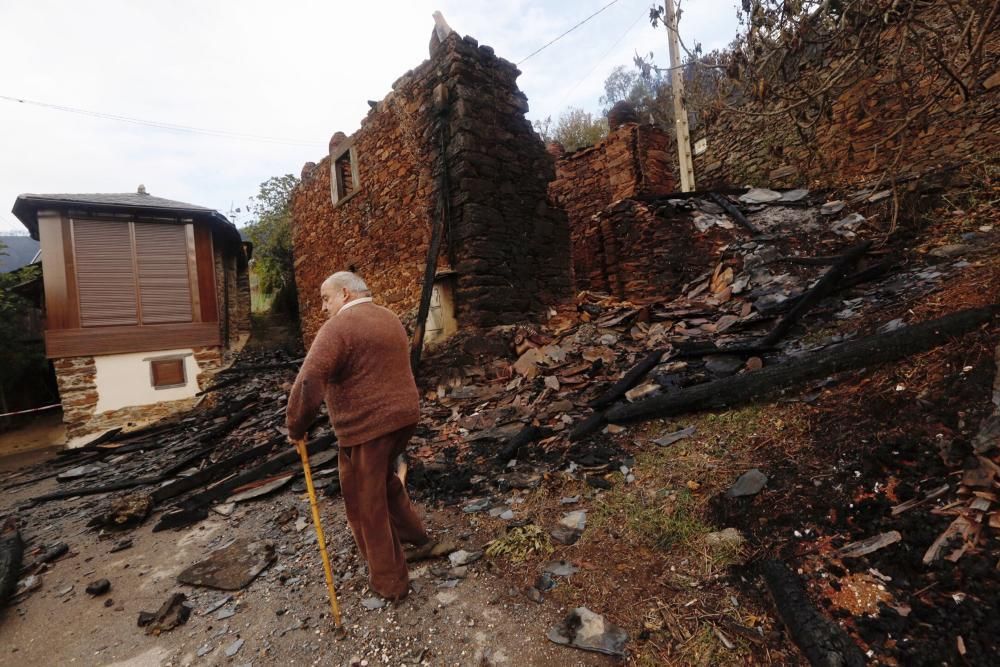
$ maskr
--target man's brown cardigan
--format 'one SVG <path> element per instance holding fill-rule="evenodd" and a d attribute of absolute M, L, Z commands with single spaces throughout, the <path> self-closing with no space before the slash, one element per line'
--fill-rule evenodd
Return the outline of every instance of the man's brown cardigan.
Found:
<path fill-rule="evenodd" d="M 324 398 L 340 447 L 356 446 L 415 423 L 419 420 L 419 395 L 410 366 L 408 338 L 400 321 L 392 311 L 371 303 L 361 303 L 342 310 L 323 325 L 315 337 L 289 396 L 286 418 L 290 438 L 301 439 Z"/>

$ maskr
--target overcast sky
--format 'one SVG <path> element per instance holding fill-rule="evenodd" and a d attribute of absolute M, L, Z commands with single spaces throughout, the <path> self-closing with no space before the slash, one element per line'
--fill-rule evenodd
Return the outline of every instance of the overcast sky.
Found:
<path fill-rule="evenodd" d="M 303 162 L 322 159 L 333 131 L 354 132 L 368 109 L 367 100 L 381 100 L 395 79 L 427 58 L 433 10 L 440 9 L 454 30 L 493 47 L 498 55 L 516 63 L 611 0 L 383 0 L 379 2 L 341 1 L 182 1 L 0 0 L 0 95 L 158 122 L 282 140 L 274 142 L 173 131 L 0 100 L 0 232 L 24 229 L 9 211 L 18 193 L 131 192 L 142 182 L 151 194 L 215 208 L 223 212 L 242 205 L 269 176 L 299 172 Z M 523 64 L 519 85 L 529 98 L 529 118 L 557 117 L 568 105 L 598 111 L 603 81 L 614 66 L 631 63 L 634 52 L 653 52 L 659 65 L 667 62 L 665 29 L 652 29 L 646 17 L 651 0 L 619 0 L 607 10 Z M 707 50 L 725 46 L 737 32 L 735 0 L 686 0 L 680 30 L 685 43 L 700 41 Z"/>

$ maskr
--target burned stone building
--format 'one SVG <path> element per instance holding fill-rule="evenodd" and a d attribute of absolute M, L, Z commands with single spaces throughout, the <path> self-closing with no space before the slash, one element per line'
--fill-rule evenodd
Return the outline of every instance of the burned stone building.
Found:
<path fill-rule="evenodd" d="M 416 311 L 429 260 L 435 273 L 434 293 L 427 325 L 427 340 L 442 338 L 461 326 L 484 327 L 524 321 L 571 295 L 569 231 L 565 214 L 548 203 L 547 188 L 554 175 L 554 163 L 526 118 L 527 100 L 515 83 L 520 70 L 474 39 L 451 32 L 442 40 L 432 36 L 430 58 L 398 79 L 387 96 L 375 104 L 354 135 L 334 134 L 327 155 L 317 164 L 307 163 L 292 199 L 295 268 L 304 336 L 308 342 L 323 322 L 318 289 L 326 276 L 338 270 L 354 270 L 366 279 L 377 300 L 407 319 Z"/>

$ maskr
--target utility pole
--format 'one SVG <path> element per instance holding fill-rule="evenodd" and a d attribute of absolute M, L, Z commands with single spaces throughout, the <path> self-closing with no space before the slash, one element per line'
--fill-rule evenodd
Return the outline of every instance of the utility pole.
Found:
<path fill-rule="evenodd" d="M 664 0 L 665 14 L 665 23 L 667 28 L 671 85 L 673 97 L 676 137 L 681 185 L 681 191 L 688 192 L 695 190 L 695 181 L 688 118 L 684 104 L 683 76 L 681 67 L 679 47 L 678 23 L 673 0 Z"/>

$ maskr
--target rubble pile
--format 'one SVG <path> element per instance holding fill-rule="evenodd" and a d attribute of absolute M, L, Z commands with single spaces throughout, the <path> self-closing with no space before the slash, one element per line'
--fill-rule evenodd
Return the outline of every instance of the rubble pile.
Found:
<path fill-rule="evenodd" d="M 495 470 L 539 472 L 574 462 L 588 474 L 618 471 L 623 459 L 612 438 L 591 438 L 600 431 L 613 437 L 625 428 L 608 422 L 608 415 L 632 414 L 623 406 L 649 403 L 649 399 L 674 395 L 684 389 L 773 368 L 855 338 L 859 330 L 844 334 L 830 331 L 875 312 L 875 336 L 904 328 L 904 318 L 879 320 L 877 315 L 928 294 L 969 265 L 965 255 L 932 259 L 932 265 L 908 265 L 909 259 L 859 241 L 867 231 L 863 211 L 875 218 L 891 192 L 864 190 L 842 200 L 821 201 L 803 189 L 780 192 L 753 188 L 737 199 L 721 196 L 656 200 L 656 206 L 674 219 L 684 215 L 700 233 L 718 226 L 730 237 L 705 264 L 702 274 L 682 287 L 680 296 L 629 302 L 589 291 L 578 294 L 573 308 L 553 309 L 544 325 L 500 327 L 478 334 L 461 334 L 430 355 L 421 368 L 425 413 L 410 453 L 417 463 L 412 469 L 416 487 L 432 497 L 452 498 L 456 493 L 489 493 L 505 483 Z"/>

